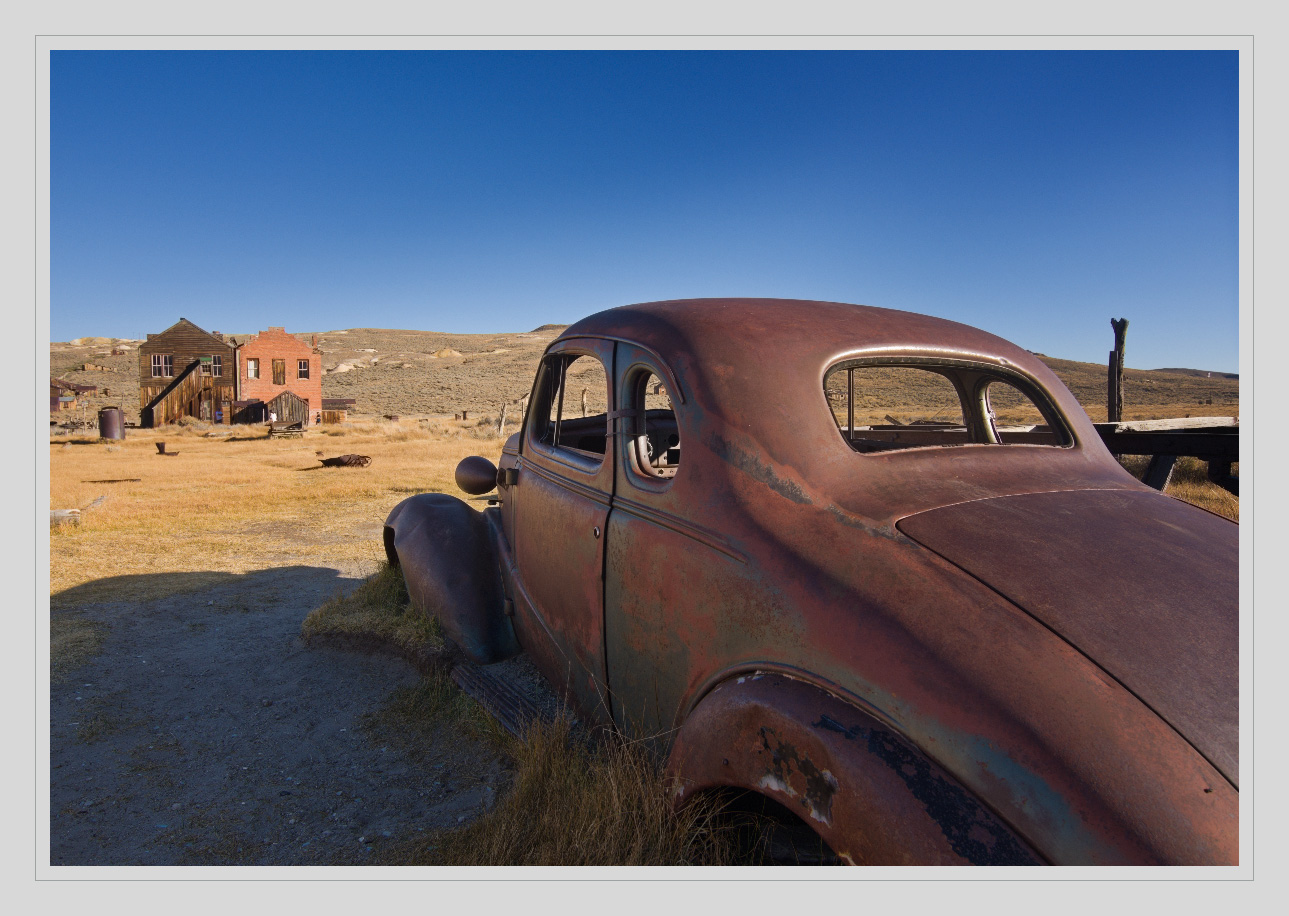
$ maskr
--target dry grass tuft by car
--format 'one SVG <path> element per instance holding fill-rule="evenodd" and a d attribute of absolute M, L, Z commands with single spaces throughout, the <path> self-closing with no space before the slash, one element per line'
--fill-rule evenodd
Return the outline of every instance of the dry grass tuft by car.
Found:
<path fill-rule="evenodd" d="M 737 825 L 724 817 L 716 800 L 701 800 L 678 811 L 672 808 L 664 778 L 646 748 L 612 734 L 599 744 L 589 744 L 574 733 L 566 719 L 532 729 L 523 741 L 512 739 L 508 751 L 516 763 L 514 787 L 491 811 L 461 829 L 389 847 L 383 865 L 703 865 L 750 864 L 740 846 Z"/>
<path fill-rule="evenodd" d="M 306 640 L 333 638 L 339 640 L 386 646 L 397 653 L 410 656 L 434 653 L 443 649 L 444 643 L 438 621 L 411 608 L 401 572 L 385 563 L 352 592 L 337 595 L 325 604 L 311 612 L 302 623 L 301 634 Z"/>

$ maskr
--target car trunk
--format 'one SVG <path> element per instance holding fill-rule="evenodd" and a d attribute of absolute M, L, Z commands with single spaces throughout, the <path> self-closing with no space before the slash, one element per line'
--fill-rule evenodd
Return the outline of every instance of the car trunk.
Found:
<path fill-rule="evenodd" d="M 1095 662 L 1178 731 L 1234 785 L 1238 785 L 1238 525 L 1157 493 L 1138 490 L 1078 490 L 1036 493 L 972 501 L 921 512 L 902 519 L 897 528 L 1017 604 Z"/>

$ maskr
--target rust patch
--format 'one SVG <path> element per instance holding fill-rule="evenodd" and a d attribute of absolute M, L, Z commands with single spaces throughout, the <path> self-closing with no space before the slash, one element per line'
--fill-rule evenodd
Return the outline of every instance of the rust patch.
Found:
<path fill-rule="evenodd" d="M 954 852 L 975 865 L 1039 865 L 1030 853 L 969 793 L 943 775 L 927 758 L 915 752 L 891 732 L 859 726 L 848 727 L 827 715 L 823 715 L 811 726 L 838 733 L 848 740 L 861 743 L 868 752 L 896 773 L 940 828 Z"/>
<path fill-rule="evenodd" d="M 764 464 L 755 456 L 730 443 L 718 435 L 713 435 L 708 440 L 708 444 L 719 458 L 759 482 L 763 483 L 773 491 L 798 504 L 809 505 L 813 501 L 797 483 L 778 476 L 772 468 Z"/>
<path fill-rule="evenodd" d="M 760 733 L 763 748 L 770 753 L 770 768 L 761 780 L 761 787 L 775 789 L 795 799 L 811 818 L 823 824 L 832 824 L 832 799 L 839 789 L 839 784 L 831 772 L 820 769 L 809 757 L 801 755 L 795 746 L 779 740 L 773 729 L 762 727 Z"/>

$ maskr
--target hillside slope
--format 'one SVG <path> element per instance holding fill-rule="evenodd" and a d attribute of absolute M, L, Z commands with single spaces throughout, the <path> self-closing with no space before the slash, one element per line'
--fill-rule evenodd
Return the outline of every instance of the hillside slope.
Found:
<path fill-rule="evenodd" d="M 458 335 L 424 331 L 357 328 L 315 333 L 323 355 L 323 397 L 353 398 L 352 415 L 450 416 L 463 410 L 495 416 L 502 404 L 528 393 L 541 353 L 563 326 L 544 325 L 530 332 L 488 335 Z M 1130 370 L 1125 371 L 1125 413 L 1128 420 L 1184 416 L 1239 416 L 1239 376 L 1188 369 Z M 112 348 L 137 347 L 138 342 L 95 338 L 50 345 L 51 374 L 79 384 L 98 385 L 99 393 L 89 399 L 88 413 L 108 405 L 124 407 L 129 422 L 137 421 L 139 407 L 137 380 L 138 355 L 134 348 L 112 357 Z M 1105 420 L 1106 366 L 1039 355 L 1070 389 L 1095 421 Z M 303 333 L 295 335 L 307 341 L 315 335 Z M 229 334 L 238 341 L 250 335 Z M 82 369 L 86 363 L 102 368 Z"/>

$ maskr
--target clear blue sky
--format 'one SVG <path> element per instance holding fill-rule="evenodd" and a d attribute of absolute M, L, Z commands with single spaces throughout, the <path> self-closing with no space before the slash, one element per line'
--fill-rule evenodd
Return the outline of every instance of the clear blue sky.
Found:
<path fill-rule="evenodd" d="M 1128 317 L 1128 365 L 1238 371 L 1238 61 L 1233 52 L 55 52 L 51 56 L 51 340 L 97 335 L 141 338 L 186 317 L 208 330 L 247 332 L 278 324 L 296 332 L 375 326 L 463 332 L 521 331 L 631 302 L 703 296 L 767 296 L 840 300 L 928 313 L 978 326 L 1048 355 L 1103 363 L 1114 341 L 1109 318 Z"/>

